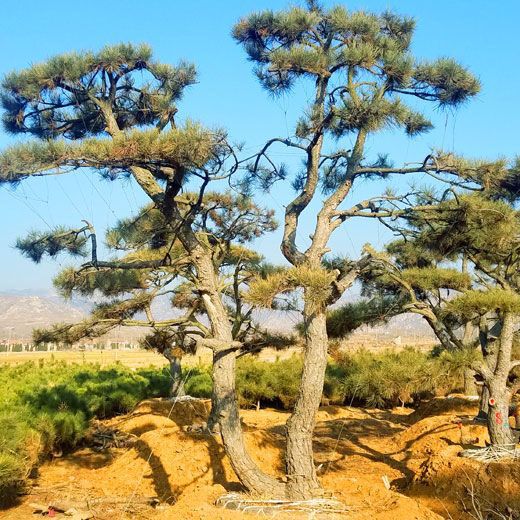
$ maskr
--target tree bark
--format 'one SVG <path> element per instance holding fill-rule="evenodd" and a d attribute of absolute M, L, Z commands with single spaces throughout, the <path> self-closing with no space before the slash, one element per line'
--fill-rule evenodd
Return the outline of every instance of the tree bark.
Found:
<path fill-rule="evenodd" d="M 491 444 L 495 446 L 508 447 L 513 448 L 516 443 L 509 424 L 509 412 L 510 396 L 507 388 L 501 388 L 502 385 L 492 384 L 490 392 L 494 400 L 493 404 L 490 404 L 487 420 L 488 431 Z"/>
<path fill-rule="evenodd" d="M 322 396 L 327 359 L 327 344 L 326 315 L 323 310 L 304 317 L 306 326 L 305 338 L 306 342 L 303 369 L 297 400 L 292 414 L 287 422 L 287 438 L 286 465 L 288 482 L 287 487 L 287 496 L 291 499 L 308 499 L 320 494 L 320 485 L 317 478 L 313 454 L 312 438 L 316 420 L 316 416 Z"/>
<path fill-rule="evenodd" d="M 490 396 L 488 401 L 489 405 L 487 420 L 488 431 L 492 446 L 514 447 L 516 443 L 509 424 L 509 407 L 511 399 L 511 392 L 508 386 L 508 379 L 511 366 L 511 359 L 514 330 L 514 315 L 507 311 L 502 318 L 502 325 L 499 340 L 494 342 L 492 351 L 488 350 L 487 369 L 484 373 L 484 381 L 489 391 Z"/>
<path fill-rule="evenodd" d="M 236 352 L 232 350 L 223 350 L 214 354 L 213 360 L 214 408 L 213 412 L 218 421 L 220 428 L 220 432 L 226 453 L 237 476 L 248 492 L 273 498 L 284 496 L 285 488 L 284 484 L 262 472 L 251 458 L 246 449 L 241 428 L 238 403 L 235 384 L 235 374 Z"/>
<path fill-rule="evenodd" d="M 170 396 L 174 398 L 179 397 L 186 395 L 185 392 L 184 383 L 182 377 L 182 369 L 181 358 L 173 354 L 169 348 L 164 354 L 168 360 L 170 365 L 170 375 L 171 379 Z"/>
<path fill-rule="evenodd" d="M 485 384 L 481 386 L 481 391 L 479 405 L 479 410 L 477 415 L 475 419 L 482 421 L 487 421 L 488 414 L 489 410 L 489 399 L 490 395 L 489 390 Z"/>
<path fill-rule="evenodd" d="M 466 368 L 463 375 L 464 381 L 464 387 L 463 391 L 465 396 L 479 396 L 478 388 L 475 381 L 475 371 L 470 368 Z"/>
<path fill-rule="evenodd" d="M 211 256 L 204 251 L 199 250 L 192 255 L 197 269 L 198 287 L 210 322 L 213 338 L 221 343 L 222 347 L 214 347 L 212 374 L 213 380 L 212 417 L 218 420 L 222 441 L 232 467 L 243 486 L 251 493 L 271 497 L 279 497 L 284 496 L 285 488 L 284 484 L 264 473 L 252 459 L 248 453 L 245 445 L 240 420 L 235 378 L 236 349 L 232 347 L 233 342 L 232 329 L 226 309 L 222 301 L 218 288 L 218 278 Z"/>

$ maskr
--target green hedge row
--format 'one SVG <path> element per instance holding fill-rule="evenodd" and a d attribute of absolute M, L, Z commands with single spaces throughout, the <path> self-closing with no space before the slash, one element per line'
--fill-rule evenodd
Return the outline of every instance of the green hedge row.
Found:
<path fill-rule="evenodd" d="M 14 366 L 0 366 L 0 498 L 8 498 L 14 490 L 24 483 L 28 475 L 37 462 L 52 450 L 73 448 L 83 437 L 91 417 L 104 418 L 129 411 L 141 400 L 150 397 L 168 395 L 169 375 L 167 371 L 153 368 L 134 371 L 121 365 L 104 368 L 92 364 L 78 365 L 53 362 L 36 364 L 30 363 Z"/>
<path fill-rule="evenodd" d="M 328 363 L 324 386 L 323 402 L 333 404 L 351 404 L 378 407 L 388 407 L 410 403 L 419 398 L 434 394 L 443 394 L 463 389 L 463 371 L 475 357 L 475 353 L 466 351 L 457 352 L 427 353 L 410 348 L 406 348 L 400 351 L 386 351 L 377 353 L 361 350 L 351 354 L 338 355 Z M 270 362 L 247 358 L 240 359 L 237 365 L 237 387 L 240 405 L 244 407 L 265 406 L 286 409 L 291 408 L 296 398 L 302 367 L 301 356 L 295 355 L 288 359 Z M 187 394 L 197 397 L 211 397 L 211 367 L 191 367 L 184 370 Z"/>
<path fill-rule="evenodd" d="M 72 449 L 83 437 L 91 418 L 106 418 L 129 411 L 140 401 L 146 398 L 169 395 L 170 379 L 167 368 L 130 369 L 118 364 L 107 368 L 92 364 L 72 365 L 61 362 L 0 366 L 0 497 L 12 494 L 9 490 L 22 486 L 31 470 L 40 459 L 56 449 Z M 472 356 L 465 353 L 432 356 L 412 349 L 406 349 L 400 352 L 385 352 L 378 354 L 362 351 L 349 355 L 336 356 L 328 365 L 324 390 L 324 402 L 334 404 L 357 404 L 371 406 L 391 406 L 406 403 L 430 393 L 442 393 L 461 388 L 462 372 Z M 302 364 L 300 356 L 295 355 L 289 359 L 267 362 L 248 357 L 239 360 L 237 367 L 237 387 L 241 407 L 268 406 L 288 410 L 296 399 Z M 196 397 L 211 397 L 211 367 L 186 367 L 183 373 L 187 393 Z"/>

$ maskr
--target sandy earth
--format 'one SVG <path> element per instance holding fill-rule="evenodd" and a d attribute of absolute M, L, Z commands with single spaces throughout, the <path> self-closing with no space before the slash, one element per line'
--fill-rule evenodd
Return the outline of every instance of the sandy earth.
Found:
<path fill-rule="evenodd" d="M 322 483 L 328 495 L 343 502 L 349 511 L 344 514 L 279 514 L 275 518 L 348 518 L 358 520 L 431 520 L 442 518 L 473 519 L 472 501 L 483 509 L 520 512 L 520 466 L 519 462 L 483 464 L 456 456 L 463 447 L 484 445 L 486 438 L 485 428 L 469 422 L 476 410 L 474 404 L 461 398 L 437 398 L 424 404 L 416 411 L 397 409 L 390 411 L 341 407 L 323 407 L 319 412 L 315 440 L 316 461 Z M 34 504 L 64 503 L 74 505 L 88 499 L 97 519 L 199 519 L 224 520 L 259 517 L 214 506 L 217 497 L 241 489 L 224 455 L 219 439 L 199 432 L 198 427 L 205 419 L 208 403 L 200 401 L 177 403 L 173 408 L 170 401 L 157 399 L 142 402 L 133 413 L 107 421 L 105 425 L 130 435 L 133 446 L 97 452 L 87 447 L 44 464 L 33 482 L 34 486 L 18 505 L 0 513 L 0 518 L 15 519 L 36 518 Z M 244 410 L 242 414 L 246 439 L 250 451 L 264 470 L 281 475 L 284 426 L 288 414 L 272 410 Z M 160 505 L 148 506 L 149 497 L 158 497 Z M 58 514 L 55 518 L 72 518 Z"/>

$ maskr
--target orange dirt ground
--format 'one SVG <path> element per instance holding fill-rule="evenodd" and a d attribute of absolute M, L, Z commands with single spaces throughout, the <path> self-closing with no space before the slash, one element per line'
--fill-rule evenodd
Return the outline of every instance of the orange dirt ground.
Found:
<path fill-rule="evenodd" d="M 390 411 L 328 406 L 319 411 L 314 445 L 320 478 L 328 494 L 344 503 L 350 511 L 344 515 L 277 515 L 276 518 L 348 518 L 358 520 L 429 520 L 448 518 L 466 520 L 472 518 L 471 493 L 482 509 L 496 508 L 503 512 L 520 510 L 520 464 L 507 462 L 484 464 L 458 457 L 458 452 L 465 447 L 483 446 L 486 439 L 485 427 L 469 423 L 476 410 L 474 403 L 456 397 L 432 399 L 410 415 L 410 410 L 396 409 Z M 179 402 L 172 408 L 172 401 L 158 399 L 143 402 L 130 414 L 107 421 L 103 425 L 129 434 L 134 444 L 125 448 L 111 448 L 102 452 L 86 447 L 42 465 L 27 496 L 22 497 L 18 505 L 0 513 L 0 517 L 7 520 L 37 518 L 32 504 L 71 503 L 101 499 L 90 506 L 97 519 L 200 519 L 223 520 L 259 517 L 250 514 L 219 508 L 213 504 L 218 497 L 230 491 L 240 491 L 240 487 L 225 457 L 219 439 L 200 432 L 199 426 L 205 421 L 208 403 L 201 401 Z M 250 451 L 263 469 L 272 473 L 281 473 L 284 426 L 288 414 L 272 410 L 243 410 L 242 415 L 246 440 Z M 146 497 L 158 497 L 161 503 L 153 508 L 146 503 Z M 58 514 L 55 518 L 72 518 Z"/>

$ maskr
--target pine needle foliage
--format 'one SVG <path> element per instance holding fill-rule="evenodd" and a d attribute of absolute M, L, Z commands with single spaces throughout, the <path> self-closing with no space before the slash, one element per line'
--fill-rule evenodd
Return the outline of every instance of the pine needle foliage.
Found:
<path fill-rule="evenodd" d="M 476 316 L 481 316 L 489 312 L 492 312 L 520 314 L 520 294 L 511 290 L 507 290 L 499 288 L 493 288 L 486 290 L 470 290 L 455 298 L 448 303 L 448 310 L 458 315 L 470 318 Z"/>
<path fill-rule="evenodd" d="M 432 365 L 425 354 L 411 348 L 407 348 L 400 352 L 387 352 L 380 354 L 374 354 L 367 351 L 360 351 L 354 355 L 345 357 L 339 361 L 346 374 L 343 382 L 345 394 L 370 406 L 378 407 L 385 406 L 391 403 L 404 405 L 422 394 L 426 394 L 434 389 L 435 379 L 432 369 Z"/>
<path fill-rule="evenodd" d="M 357 302 L 349 303 L 332 310 L 327 313 L 327 332 L 329 338 L 344 338 L 363 325 L 368 325 L 370 326 L 386 322 L 393 316 L 402 312 L 400 302 L 396 297 L 383 295 L 382 297 L 375 297 L 368 300 L 361 300 Z"/>
<path fill-rule="evenodd" d="M 24 487 L 32 470 L 54 450 L 70 450 L 77 446 L 86 434 L 90 419 L 95 417 L 101 419 L 128 412 L 141 400 L 148 397 L 167 396 L 169 387 L 168 374 L 160 369 L 141 369 L 133 370 L 122 366 L 102 367 L 95 365 L 67 365 L 63 363 L 54 362 L 36 365 L 32 363 L 13 366 L 0 366 L 0 504 L 4 505 L 9 497 L 16 497 L 18 492 Z"/>
<path fill-rule="evenodd" d="M 453 60 L 444 58 L 431 62 L 417 62 L 410 52 L 415 23 L 413 19 L 386 12 L 379 15 L 361 11 L 352 12 L 340 5 L 325 9 L 311 2 L 306 8 L 295 7 L 277 12 L 269 10 L 254 13 L 240 20 L 233 29 L 233 36 L 244 48 L 250 60 L 256 64 L 256 74 L 265 88 L 276 94 L 290 90 L 299 77 L 329 77 L 349 71 L 353 78 L 362 78 L 366 86 L 359 95 L 352 95 L 353 80 L 343 91 L 342 101 L 329 122 L 329 128 L 340 136 L 362 127 L 374 131 L 389 126 L 403 127 L 411 136 L 429 130 L 431 125 L 427 118 L 402 101 L 408 95 L 434 101 L 446 107 L 459 105 L 478 93 L 480 87 L 477 78 Z M 394 98 L 376 97 L 371 96 L 383 85 L 385 91 Z M 304 126 L 313 127 L 312 112 Z"/>
<path fill-rule="evenodd" d="M 465 251 L 474 252 L 481 258 L 487 257 L 491 259 L 501 254 L 506 256 L 515 249 L 519 234 L 519 215 L 512 205 L 504 201 L 493 200 L 478 194 L 472 195 L 462 195 L 439 204 L 433 218 L 418 215 L 413 221 L 413 225 L 420 231 L 415 241 L 418 246 L 442 258 Z"/>
<path fill-rule="evenodd" d="M 162 178 L 159 169 L 163 167 L 194 169 L 200 168 L 218 156 L 226 137 L 223 131 L 206 129 L 195 123 L 188 122 L 182 127 L 169 129 L 161 132 L 157 129 L 129 130 L 113 138 L 90 138 L 77 142 L 69 143 L 64 140 L 52 140 L 31 142 L 13 146 L 0 154 L 0 182 L 17 183 L 26 177 L 48 171 L 58 171 L 69 168 L 91 167 L 101 169 L 107 177 L 111 178 L 121 172 L 128 172 L 132 166 L 153 166 L 158 176 Z"/>
<path fill-rule="evenodd" d="M 19 72 L 12 72 L 4 78 L 1 88 L 1 101 L 4 112 L 4 128 L 11 133 L 27 133 L 46 139 L 62 136 L 68 139 L 76 139 L 103 133 L 106 125 L 96 100 L 112 97 L 116 120 L 122 130 L 136 126 L 155 124 L 173 117 L 176 110 L 175 103 L 180 99 L 185 88 L 195 82 L 196 77 L 193 65 L 181 62 L 177 67 L 156 62 L 153 58 L 151 48 L 145 45 L 120 44 L 105 47 L 98 52 L 69 53 L 56 56 Z"/>
<path fill-rule="evenodd" d="M 471 278 L 469 274 L 461 272 L 453 268 L 438 268 L 411 268 L 401 271 L 401 277 L 413 287 L 423 291 L 436 291 L 442 289 L 452 289 L 458 291 L 462 291 L 471 287 Z"/>
<path fill-rule="evenodd" d="M 74 293 L 83 296 L 91 296 L 98 292 L 102 295 L 108 297 L 121 295 L 135 289 L 145 289 L 146 285 L 143 272 L 136 269 L 126 269 L 96 270 L 93 269 L 80 271 L 73 267 L 64 268 L 53 280 L 54 285 L 61 295 L 68 299 L 72 297 Z"/>
<path fill-rule="evenodd" d="M 337 277 L 337 272 L 321 268 L 313 268 L 306 264 L 278 271 L 268 275 L 264 278 L 257 278 L 251 281 L 248 292 L 244 296 L 249 303 L 256 305 L 269 308 L 273 306 L 273 302 L 278 295 L 291 292 L 300 288 L 306 290 L 306 302 L 311 306 L 316 308 L 323 307 L 330 296 L 332 289 L 331 284 Z"/>
<path fill-rule="evenodd" d="M 73 256 L 85 257 L 87 253 L 86 244 L 89 238 L 89 236 L 81 231 L 61 227 L 57 227 L 49 233 L 43 233 L 36 231 L 31 232 L 24 238 L 17 239 L 16 248 L 21 251 L 24 256 L 26 256 L 36 263 L 39 263 L 45 254 L 51 257 L 56 257 L 60 252 L 65 252 Z"/>

